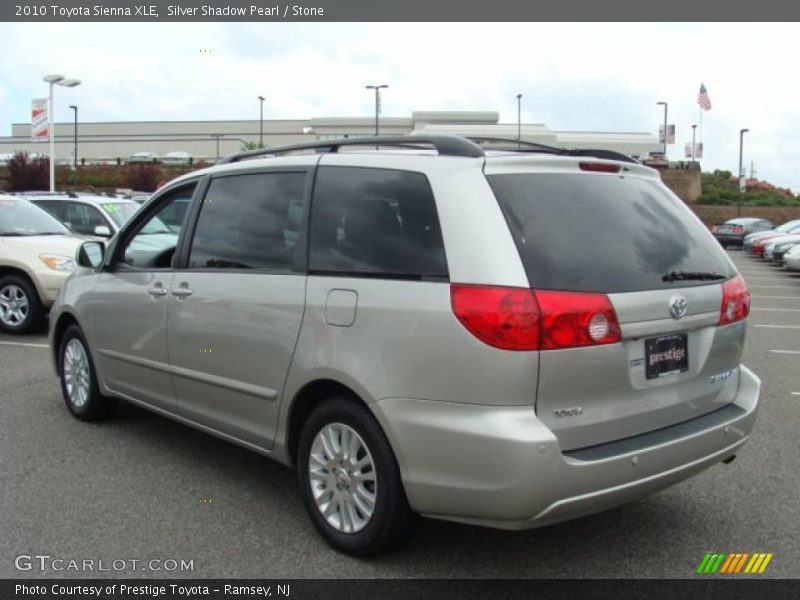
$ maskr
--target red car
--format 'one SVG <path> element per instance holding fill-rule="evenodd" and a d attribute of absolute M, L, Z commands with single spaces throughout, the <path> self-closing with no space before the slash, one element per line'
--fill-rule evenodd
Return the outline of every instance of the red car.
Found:
<path fill-rule="evenodd" d="M 765 253 L 766 245 L 771 242 L 779 238 L 791 235 L 793 233 L 773 233 L 759 238 L 752 246 L 752 255 L 763 258 Z"/>

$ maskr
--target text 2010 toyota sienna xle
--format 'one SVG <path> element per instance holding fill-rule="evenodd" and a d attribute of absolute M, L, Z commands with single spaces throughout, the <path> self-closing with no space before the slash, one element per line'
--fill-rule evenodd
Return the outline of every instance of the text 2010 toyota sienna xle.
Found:
<path fill-rule="evenodd" d="M 52 311 L 51 344 L 68 409 L 81 420 L 107 415 L 121 398 L 296 466 L 303 500 L 315 526 L 334 547 L 359 556 L 379 552 L 403 538 L 415 514 L 507 529 L 535 527 L 599 511 L 673 484 L 733 456 L 747 441 L 755 420 L 761 381 L 740 363 L 749 306 L 748 287 L 710 233 L 649 168 L 611 152 L 567 151 L 531 146 L 511 151 L 457 137 L 440 136 L 373 140 L 350 140 L 240 154 L 219 165 L 181 177 L 159 191 L 104 249 L 100 242 L 85 242 L 78 255 L 79 268 L 67 282 Z M 148 224 L 182 198 L 185 214 L 179 237 L 157 236 L 162 246 L 147 242 Z"/>

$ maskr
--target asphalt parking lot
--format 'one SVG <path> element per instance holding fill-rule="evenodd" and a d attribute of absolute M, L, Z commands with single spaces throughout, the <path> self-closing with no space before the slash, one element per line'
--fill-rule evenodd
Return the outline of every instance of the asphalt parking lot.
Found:
<path fill-rule="evenodd" d="M 425 520 L 414 538 L 393 555 L 364 562 L 331 551 L 314 531 L 301 506 L 292 471 L 255 454 L 131 406 L 124 406 L 118 418 L 99 424 L 80 423 L 69 416 L 50 365 L 45 336 L 0 336 L 0 577 L 77 576 L 178 577 L 498 577 L 691 577 L 706 552 L 770 552 L 775 555 L 762 577 L 797 577 L 800 572 L 800 507 L 797 478 L 800 455 L 800 273 L 791 274 L 732 249 L 729 253 L 749 283 L 753 303 L 744 360 L 763 380 L 760 416 L 749 444 L 733 463 L 714 467 L 687 482 L 609 512 L 537 530 L 513 533 Z M 193 560 L 194 571 L 47 572 L 15 570 L 14 558 L 21 554 L 42 554 L 77 560 L 156 559 Z"/>

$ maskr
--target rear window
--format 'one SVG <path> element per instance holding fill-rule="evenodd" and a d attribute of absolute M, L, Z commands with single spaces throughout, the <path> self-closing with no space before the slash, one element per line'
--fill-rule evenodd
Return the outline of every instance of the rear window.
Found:
<path fill-rule="evenodd" d="M 635 178 L 570 174 L 503 174 L 487 176 L 509 225 L 531 285 L 541 289 L 614 293 L 661 289 L 710 284 L 708 280 L 686 280 L 664 281 L 663 277 L 672 272 L 715 272 L 727 278 L 736 274 L 723 251 L 702 225 L 690 214 L 681 200 L 664 190 L 658 182 Z"/>

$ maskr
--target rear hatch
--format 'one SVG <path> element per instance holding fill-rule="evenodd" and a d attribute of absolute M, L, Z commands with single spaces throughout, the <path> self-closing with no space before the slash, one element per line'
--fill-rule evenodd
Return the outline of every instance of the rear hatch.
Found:
<path fill-rule="evenodd" d="M 592 446 L 663 428 L 719 409 L 732 401 L 738 386 L 738 369 L 743 345 L 749 296 L 731 261 L 707 229 L 682 202 L 663 185 L 655 172 L 639 165 L 564 158 L 522 161 L 506 158 L 495 161 L 487 159 L 486 174 L 514 238 L 532 288 L 544 298 L 608 298 L 618 321 L 616 338 L 596 345 L 585 342 L 561 348 L 540 350 L 538 388 L 535 400 L 537 415 L 556 433 L 563 451 Z M 730 301 L 731 312 L 720 326 L 723 297 L 741 302 L 740 311 Z M 557 290 L 574 294 L 552 295 L 548 290 Z"/>

